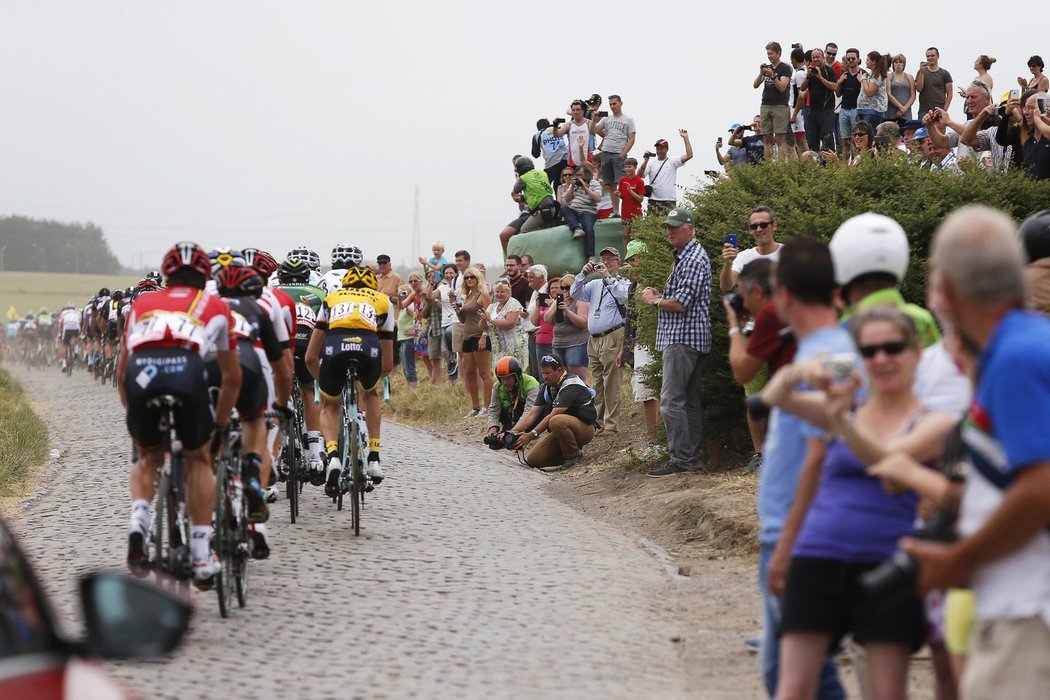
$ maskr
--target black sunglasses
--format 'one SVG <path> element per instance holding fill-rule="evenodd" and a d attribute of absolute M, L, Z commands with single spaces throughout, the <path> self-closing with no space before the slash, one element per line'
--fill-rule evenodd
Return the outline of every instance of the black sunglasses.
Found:
<path fill-rule="evenodd" d="M 765 229 L 771 226 L 773 222 L 771 221 L 765 221 L 761 222 L 752 223 L 748 224 L 749 229 L 752 230 Z"/>
<path fill-rule="evenodd" d="M 870 345 L 864 345 L 857 347 L 862 357 L 869 359 L 874 358 L 881 349 L 887 356 L 894 356 L 899 354 L 905 350 L 907 346 L 905 342 L 901 341 L 894 341 L 885 343 Z"/>

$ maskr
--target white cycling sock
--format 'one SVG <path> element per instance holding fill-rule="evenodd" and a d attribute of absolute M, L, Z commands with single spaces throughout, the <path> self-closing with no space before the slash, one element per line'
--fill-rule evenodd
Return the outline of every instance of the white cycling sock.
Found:
<path fill-rule="evenodd" d="M 317 459 L 321 459 L 321 449 L 323 440 L 322 439 L 320 431 L 308 431 L 307 436 L 308 449 L 311 458 Z"/>
<path fill-rule="evenodd" d="M 203 526 L 195 525 L 192 529 L 192 535 L 190 545 L 190 550 L 191 556 L 194 561 L 201 561 L 209 558 L 210 554 L 210 542 L 213 530 L 211 526 Z"/>
<path fill-rule="evenodd" d="M 149 510 L 150 506 L 149 502 L 143 499 L 137 499 L 132 502 L 131 519 L 132 524 L 141 524 L 144 528 L 148 527 L 149 519 Z"/>

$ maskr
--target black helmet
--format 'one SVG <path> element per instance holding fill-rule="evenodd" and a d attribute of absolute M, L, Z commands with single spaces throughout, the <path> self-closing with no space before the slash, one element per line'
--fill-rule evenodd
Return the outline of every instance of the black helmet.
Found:
<path fill-rule="evenodd" d="M 515 170 L 519 176 L 534 169 L 535 165 L 531 158 L 523 156 L 515 160 Z"/>
<path fill-rule="evenodd" d="M 501 378 L 507 376 L 514 375 L 520 383 L 522 376 L 522 369 L 520 364 L 517 359 L 511 356 L 504 356 L 499 359 L 496 366 L 495 371 L 497 378 Z"/>
<path fill-rule="evenodd" d="M 305 282 L 309 280 L 311 270 L 306 259 L 298 257 L 288 256 L 280 265 L 277 271 L 279 282 L 283 284 L 288 283 L 301 282 Z"/>
<path fill-rule="evenodd" d="M 1023 249 L 1030 263 L 1040 259 L 1050 257 L 1050 210 L 1043 210 L 1027 218 L 1021 225 L 1018 232 L 1021 238 Z"/>
<path fill-rule="evenodd" d="M 99 298 L 104 297 L 108 297 L 111 293 L 109 289 L 107 288 L 101 288 L 98 293 L 97 295 Z"/>

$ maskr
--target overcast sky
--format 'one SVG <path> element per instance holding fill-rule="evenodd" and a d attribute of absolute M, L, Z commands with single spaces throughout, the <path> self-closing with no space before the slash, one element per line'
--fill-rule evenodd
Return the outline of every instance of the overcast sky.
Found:
<path fill-rule="evenodd" d="M 761 92 L 751 87 L 767 41 L 824 45 L 906 53 L 913 73 L 927 45 L 936 44 L 958 87 L 973 78 L 972 61 L 982 52 L 999 58 L 992 70 L 997 94 L 1015 86 L 1031 53 L 1050 54 L 1044 37 L 1016 22 L 992 23 L 988 4 L 967 2 L 894 5 L 758 3 L 628 2 L 525 4 L 478 2 L 415 3 L 288 0 L 182 0 L 178 2 L 3 0 L 0 70 L 4 106 L 0 111 L 0 213 L 97 223 L 124 264 L 155 264 L 171 242 L 190 238 L 208 247 L 257 245 L 279 256 L 301 242 L 320 250 L 324 264 L 334 243 L 358 243 L 370 259 L 383 252 L 398 260 L 413 260 L 440 237 L 450 252 L 465 246 L 481 261 L 499 260 L 498 231 L 513 217 L 511 155 L 527 152 L 537 118 L 562 115 L 574 97 L 619 93 L 638 128 L 635 157 L 661 137 L 670 140 L 672 157 L 683 151 L 677 128 L 689 129 L 697 158 L 678 174 L 680 185 L 716 166 L 712 144 L 730 125 L 756 114 Z M 421 250 L 412 250 L 413 192 L 419 186 Z M 951 112 L 962 120 L 962 101 L 955 100 Z"/>

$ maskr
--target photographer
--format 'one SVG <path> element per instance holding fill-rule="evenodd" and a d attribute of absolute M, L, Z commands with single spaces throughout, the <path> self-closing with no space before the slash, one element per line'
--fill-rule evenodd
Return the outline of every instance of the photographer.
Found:
<path fill-rule="evenodd" d="M 766 155 L 772 157 L 774 145 L 780 158 L 790 158 L 795 156 L 795 150 L 788 148 L 786 136 L 790 129 L 789 119 L 790 85 L 793 73 L 792 68 L 781 60 L 782 48 L 780 44 L 774 41 L 767 44 L 765 48 L 769 63 L 762 64 L 753 85 L 754 89 L 763 86 L 760 111 Z"/>
<path fill-rule="evenodd" d="M 490 403 L 487 410 L 488 420 L 488 429 L 484 440 L 493 450 L 508 447 L 518 440 L 516 435 L 510 442 L 504 436 L 521 421 L 522 416 L 533 411 L 540 388 L 540 382 L 524 372 L 518 360 L 508 355 L 498 359 L 495 370 L 497 381 L 493 388 Z M 529 430 L 533 424 L 523 424 L 520 430 Z"/>
<path fill-rule="evenodd" d="M 745 149 L 747 164 L 757 164 L 764 158 L 765 148 L 760 116 L 756 115 L 750 125 L 736 125 L 730 138 L 730 145 Z M 748 137 L 743 136 L 744 131 L 753 131 L 753 135 Z"/>
<path fill-rule="evenodd" d="M 825 64 L 824 52 L 819 49 L 812 49 L 812 64 L 806 78 L 802 83 L 801 90 L 808 91 L 810 104 L 805 123 L 807 145 L 810 151 L 833 150 L 837 121 L 835 110 L 835 98 L 839 91 L 838 79 L 834 70 Z"/>
<path fill-rule="evenodd" d="M 683 141 L 685 149 L 684 155 L 672 159 L 668 158 L 669 145 L 667 140 L 661 139 L 655 142 L 655 154 L 647 151 L 637 173 L 638 177 L 643 177 L 648 173 L 649 186 L 647 190 L 649 199 L 649 211 L 654 213 L 665 212 L 675 207 L 677 197 L 676 184 L 677 170 L 694 157 L 687 130 L 679 128 L 679 134 Z M 650 164 L 650 159 L 655 155 L 655 160 Z"/>
<path fill-rule="evenodd" d="M 536 126 L 538 132 L 533 135 L 531 153 L 533 158 L 544 157 L 544 170 L 550 183 L 558 182 L 558 176 L 567 161 L 568 155 L 568 147 L 564 137 L 557 135 L 557 131 L 566 120 L 560 117 L 554 119 L 553 122 L 543 119 L 538 120 Z"/>
<path fill-rule="evenodd" d="M 570 204 L 562 208 L 562 214 L 566 223 L 572 232 L 573 239 L 584 238 L 584 256 L 590 258 L 594 257 L 595 239 L 594 228 L 597 216 L 598 204 L 602 198 L 602 186 L 592 175 L 591 166 L 583 165 L 575 169 L 575 176 L 570 180 L 563 194 Z"/>

